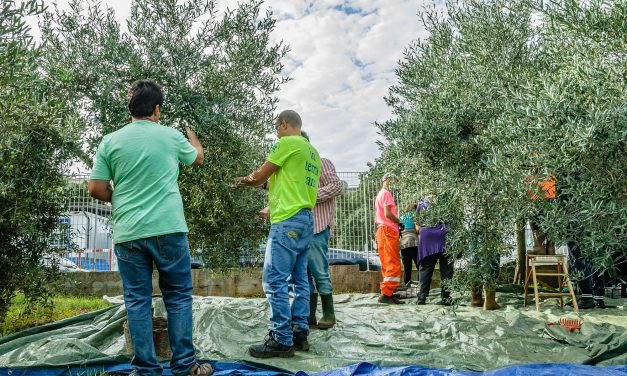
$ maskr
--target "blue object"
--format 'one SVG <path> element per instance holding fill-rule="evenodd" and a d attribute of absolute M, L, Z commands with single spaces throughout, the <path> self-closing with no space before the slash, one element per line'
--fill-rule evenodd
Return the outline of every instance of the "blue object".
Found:
<path fill-rule="evenodd" d="M 115 373 L 127 375 L 131 375 L 132 369 L 131 364 L 119 364 L 117 365 L 109 365 L 81 367 L 46 369 L 14 369 L 0 368 L 0 376 L 90 376 L 97 375 L 101 373 Z M 294 373 L 277 368 L 253 363 L 249 364 L 217 362 L 201 362 L 199 363 L 210 363 L 213 367 L 215 371 L 212 376 L 234 375 L 249 376 L 289 376 Z M 173 376 L 169 363 L 164 363 L 160 365 L 163 369 L 162 376 Z"/>
<path fill-rule="evenodd" d="M 580 376 L 625 376 L 627 372 L 627 365 L 600 367 L 595 366 L 564 363 L 555 363 L 520 365 L 482 372 L 441 369 L 420 366 L 390 367 L 382 367 L 368 363 L 363 363 L 310 375 L 301 371 L 294 374 L 288 371 L 255 363 L 244 364 L 238 363 L 210 362 L 215 369 L 214 376 L 231 375 L 235 374 L 245 376 L 360 376 L 364 375 L 383 376 L 518 376 L 552 376 L 557 375 Z M 46 369 L 14 369 L 0 368 L 0 376 L 86 376 L 106 372 L 115 372 L 121 374 L 130 374 L 132 369 L 129 364 L 82 367 Z M 168 363 L 162 364 L 164 376 L 172 376 Z"/>
<path fill-rule="evenodd" d="M 196 361 L 192 337 L 192 280 L 190 264 L 191 263 L 187 233 L 175 233 L 166 235 L 150 237 L 116 244 L 115 248 L 120 274 L 123 281 L 124 299 L 128 314 L 128 324 L 135 353 L 132 363 L 138 370 L 140 374 L 160 376 L 162 369 L 157 360 L 154 348 L 152 325 L 152 274 L 154 261 L 159 271 L 159 284 L 168 315 L 168 331 L 173 356 L 172 361 L 176 374 L 187 375 Z"/>
<path fill-rule="evenodd" d="M 399 218 L 403 224 L 404 228 L 407 229 L 416 229 L 415 224 L 413 220 L 413 213 L 411 212 L 407 212 L 403 214 L 402 214 L 400 218 Z"/>
<path fill-rule="evenodd" d="M 309 271 L 308 275 L 309 279 L 310 293 L 314 293 L 317 290 L 320 295 L 327 295 L 332 294 L 333 290 L 329 272 L 328 251 L 328 247 L 330 235 L 329 226 L 319 233 L 314 235 L 309 247 L 308 260 L 308 267 Z"/>
<path fill-rule="evenodd" d="M 311 210 L 303 209 L 296 214 L 286 220 L 272 224 L 268 239 L 263 270 L 263 289 L 268 299 L 271 308 L 270 329 L 274 334 L 274 338 L 282 345 L 293 346 L 293 333 L 292 324 L 297 327 L 293 330 L 308 332 L 309 300 L 309 283 L 307 275 L 307 258 L 308 248 L 313 236 L 313 215 Z M 288 291 L 288 280 L 291 276 L 294 292 L 294 298 L 292 306 L 290 306 Z"/>
<path fill-rule="evenodd" d="M 359 376 L 363 375 L 378 376 L 493 376 L 553 376 L 557 375 L 580 376 L 623 376 L 627 375 L 627 365 L 602 367 L 563 363 L 557 363 L 535 364 L 511 366 L 495 370 L 480 372 L 432 368 L 420 366 L 392 367 L 382 367 L 368 363 L 361 363 L 351 366 L 319 373 L 312 376 Z M 295 374 L 297 376 L 308 376 L 308 374 L 301 371 Z"/>

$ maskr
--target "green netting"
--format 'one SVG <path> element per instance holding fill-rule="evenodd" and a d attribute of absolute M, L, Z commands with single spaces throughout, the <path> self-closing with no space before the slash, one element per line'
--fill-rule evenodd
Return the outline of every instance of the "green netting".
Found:
<path fill-rule="evenodd" d="M 338 323 L 335 328 L 325 331 L 313 331 L 310 337 L 311 351 L 307 353 L 300 352 L 292 359 L 268 359 L 260 362 L 285 369 L 317 372 L 366 361 L 386 366 L 419 364 L 432 367 L 477 370 L 500 368 L 508 365 L 545 362 L 558 363 L 566 362 L 599 365 L 627 364 L 627 322 L 624 309 L 624 300 L 606 300 L 612 308 L 583 312 L 578 316 L 584 321 L 581 331 L 572 333 L 561 327 L 546 324 L 558 321 L 560 316 L 577 317 L 569 308 L 562 309 L 553 301 L 544 303 L 542 313 L 530 307 L 522 308 L 520 293 L 499 293 L 499 302 L 506 305 L 503 310 L 488 312 L 464 306 L 453 308 L 433 305 L 419 306 L 414 305 L 392 306 L 376 304 L 376 294 L 345 294 L 335 296 Z M 83 315 L 25 331 L 0 339 L 0 367 L 43 367 L 128 362 L 123 334 L 125 311 L 123 305 Z M 231 361 L 261 361 L 248 356 L 247 346 L 263 339 L 266 333 L 268 308 L 266 299 L 215 297 L 194 297 L 194 338 L 200 359 Z M 155 314 L 164 315 L 163 302 L 155 301 Z"/>

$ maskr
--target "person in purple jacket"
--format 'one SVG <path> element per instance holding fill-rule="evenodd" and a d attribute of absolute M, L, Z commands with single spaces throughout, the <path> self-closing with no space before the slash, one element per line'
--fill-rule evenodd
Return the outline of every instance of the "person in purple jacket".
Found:
<path fill-rule="evenodd" d="M 422 305 L 426 304 L 426 299 L 429 294 L 431 282 L 436 263 L 440 264 L 440 274 L 442 282 L 452 279 L 453 275 L 453 261 L 445 254 L 446 236 L 449 230 L 443 223 L 432 227 L 421 226 L 419 234 L 418 256 L 419 268 L 419 283 L 420 285 L 416 303 L 418 305 Z M 446 305 L 452 305 L 452 300 L 450 296 L 450 291 L 445 287 L 441 287 L 441 300 L 437 304 Z M 430 208 L 429 196 L 422 199 L 417 205 L 416 212 L 428 211 Z"/>

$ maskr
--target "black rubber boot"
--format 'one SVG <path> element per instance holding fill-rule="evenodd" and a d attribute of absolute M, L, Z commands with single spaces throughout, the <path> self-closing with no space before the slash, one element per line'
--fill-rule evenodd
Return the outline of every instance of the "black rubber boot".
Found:
<path fill-rule="evenodd" d="M 323 316 L 317 324 L 318 329 L 328 329 L 333 327 L 336 323 L 333 300 L 333 294 L 329 294 L 327 295 L 320 295 L 322 306 Z"/>
<path fill-rule="evenodd" d="M 281 344 L 275 340 L 272 332 L 269 332 L 264 341 L 264 343 L 250 346 L 249 351 L 250 355 L 257 358 L 264 358 L 279 357 L 286 358 L 294 356 L 294 346 L 289 346 Z"/>
<path fill-rule="evenodd" d="M 453 304 L 453 302 L 451 298 L 449 297 L 445 297 L 436 303 L 436 305 L 448 306 L 452 306 Z"/>
<path fill-rule="evenodd" d="M 392 300 L 394 301 L 394 304 L 405 304 L 405 301 L 401 300 L 398 298 L 394 296 L 392 296 Z"/>
<path fill-rule="evenodd" d="M 294 346 L 294 350 L 299 351 L 309 351 L 308 334 L 305 332 L 294 332 L 293 336 Z"/>
<path fill-rule="evenodd" d="M 318 299 L 318 294 L 316 293 L 312 293 L 311 295 L 310 293 L 310 298 L 309 302 L 310 312 L 308 319 L 308 325 L 310 329 L 318 329 L 316 314 Z"/>
<path fill-rule="evenodd" d="M 406 303 L 398 299 L 393 296 L 386 296 L 388 295 L 381 294 L 378 300 L 378 303 L 387 304 L 404 304 Z"/>
<path fill-rule="evenodd" d="M 577 302 L 578 308 L 581 309 L 591 309 L 596 307 L 595 303 L 593 298 L 590 298 L 586 297 L 584 298 L 580 298 Z"/>

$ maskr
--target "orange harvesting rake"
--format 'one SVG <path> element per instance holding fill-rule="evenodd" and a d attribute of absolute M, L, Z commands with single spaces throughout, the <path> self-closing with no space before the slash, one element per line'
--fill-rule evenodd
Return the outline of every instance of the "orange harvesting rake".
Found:
<path fill-rule="evenodd" d="M 580 329 L 582 324 L 581 320 L 576 319 L 572 319 L 560 318 L 560 325 L 570 330 L 570 331 L 574 331 Z"/>

